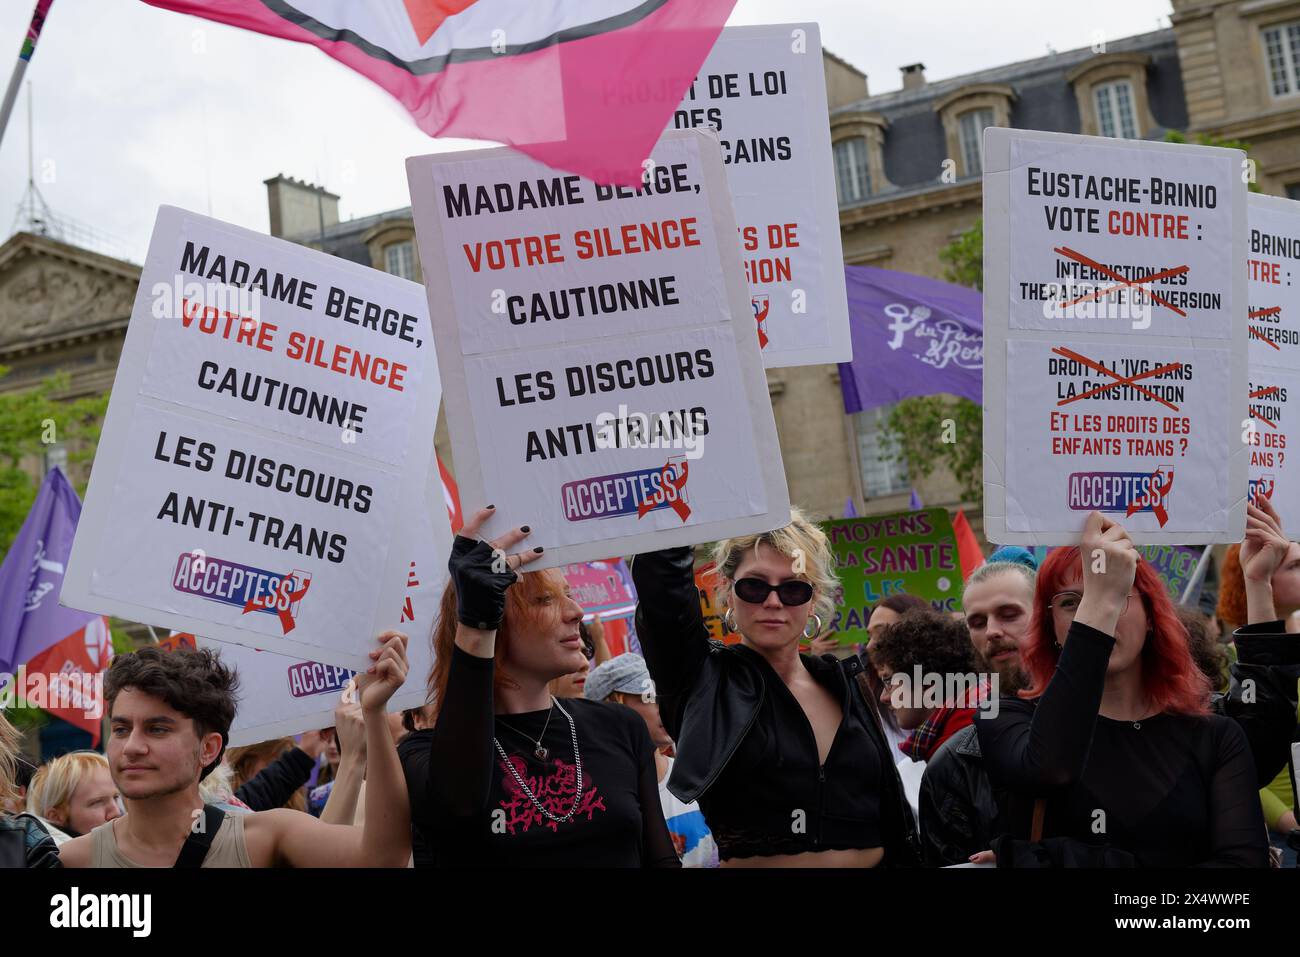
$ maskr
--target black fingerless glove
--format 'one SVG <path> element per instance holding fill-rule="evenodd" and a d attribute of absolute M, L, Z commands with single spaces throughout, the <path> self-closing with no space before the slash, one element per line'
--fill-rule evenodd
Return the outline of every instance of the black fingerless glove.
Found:
<path fill-rule="evenodd" d="M 504 613 L 507 589 L 519 578 L 507 564 L 504 571 L 494 571 L 494 550 L 487 542 L 456 535 L 448 567 L 458 601 L 457 614 L 458 620 L 469 627 L 482 630 L 495 630 L 500 626 Z"/>

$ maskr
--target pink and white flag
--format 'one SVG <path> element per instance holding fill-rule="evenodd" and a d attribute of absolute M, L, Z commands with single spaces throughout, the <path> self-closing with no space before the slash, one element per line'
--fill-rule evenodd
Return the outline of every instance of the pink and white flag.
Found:
<path fill-rule="evenodd" d="M 406 107 L 421 130 L 431 135 L 502 141 L 553 167 L 574 172 L 604 183 L 639 184 L 644 163 L 713 45 L 736 0 L 303 0 L 144 0 L 153 5 L 312 45 L 379 84 Z"/>

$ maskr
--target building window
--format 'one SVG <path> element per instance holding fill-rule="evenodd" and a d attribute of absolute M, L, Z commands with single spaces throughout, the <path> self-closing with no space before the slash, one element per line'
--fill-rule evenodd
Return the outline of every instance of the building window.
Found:
<path fill-rule="evenodd" d="M 1098 85 L 1094 91 L 1100 132 L 1102 136 L 1130 139 L 1137 139 L 1137 133 L 1131 84 L 1127 80 Z"/>
<path fill-rule="evenodd" d="M 834 156 L 837 188 L 840 206 L 865 199 L 871 192 L 870 172 L 868 168 L 866 139 L 859 137 L 839 141 L 834 144 Z"/>
<path fill-rule="evenodd" d="M 978 175 L 982 173 L 983 163 L 983 132 L 986 127 L 994 125 L 994 117 L 992 109 L 978 109 L 961 114 L 959 121 L 960 144 L 962 150 L 965 175 Z"/>
<path fill-rule="evenodd" d="M 905 462 L 894 459 L 898 443 L 885 435 L 884 426 L 894 405 L 887 405 L 855 414 L 857 440 L 864 490 L 867 498 L 887 495 L 905 491 L 909 488 L 909 479 Z"/>
<path fill-rule="evenodd" d="M 1272 95 L 1279 96 L 1300 92 L 1300 22 L 1295 22 L 1265 29 L 1263 35 L 1270 76 Z"/>
<path fill-rule="evenodd" d="M 385 248 L 385 270 L 389 273 L 410 280 L 415 280 L 413 253 L 413 242 L 407 241 L 390 245 Z"/>
<path fill-rule="evenodd" d="M 1287 198 L 1294 200 L 1300 201 L 1300 182 L 1288 184 L 1285 188 L 1285 191 Z"/>

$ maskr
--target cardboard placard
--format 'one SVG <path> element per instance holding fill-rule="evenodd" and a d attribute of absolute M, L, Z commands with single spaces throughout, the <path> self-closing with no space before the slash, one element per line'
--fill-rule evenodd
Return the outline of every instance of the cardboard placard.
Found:
<path fill-rule="evenodd" d="M 852 357 L 835 176 L 827 114 L 827 98 L 819 26 L 813 23 L 725 27 L 673 117 L 676 129 L 713 126 L 719 133 L 741 241 L 741 260 L 749 286 L 753 317 L 766 368 L 849 361 Z"/>
<path fill-rule="evenodd" d="M 1287 442 L 1300 435 L 1300 204 L 1293 200 L 1251 193 L 1248 202 L 1248 304 L 1246 328 L 1249 372 L 1247 418 L 1243 423 L 1243 437 L 1250 445 L 1248 496 L 1252 498 L 1258 493 L 1271 500 L 1284 519 L 1294 522 L 1300 514 L 1300 460 Z"/>
<path fill-rule="evenodd" d="M 366 666 L 369 638 L 395 623 L 408 562 L 411 511 L 422 507 L 440 390 L 423 292 L 418 285 L 341 259 L 171 207 L 161 207 L 142 274 L 61 599 L 63 604 L 345 667 Z"/>
<path fill-rule="evenodd" d="M 461 493 L 467 510 L 494 502 L 497 513 L 484 530 L 489 538 L 514 525 L 529 524 L 528 545 L 546 548 L 535 569 L 770 529 L 789 523 L 789 502 L 766 382 L 752 325 L 721 153 L 716 136 L 684 130 L 665 134 L 656 147 L 644 190 L 604 187 L 576 176 L 561 174 L 507 148 L 410 158 L 408 173 Z"/>
<path fill-rule="evenodd" d="M 199 638 L 198 645 L 217 648 L 224 663 L 236 667 L 241 679 L 240 703 L 231 729 L 230 744 L 235 747 L 334 725 L 333 713 L 341 692 L 354 673 L 351 669 L 285 656 L 240 645 Z M 413 540 L 413 557 L 403 581 L 405 593 L 392 627 L 408 635 L 408 675 L 405 684 L 388 700 L 387 711 L 394 712 L 424 705 L 427 695 L 427 683 L 434 660 L 432 644 L 433 629 L 448 577 L 447 564 L 452 538 L 440 492 L 436 491 L 426 499 Z"/>
<path fill-rule="evenodd" d="M 872 608 L 885 596 L 905 593 L 925 598 L 939 611 L 959 611 L 962 586 L 962 572 L 952 521 L 946 509 L 934 508 L 876 516 L 821 522 L 836 559 L 836 569 L 842 588 L 834 620 L 826 624 L 823 634 L 835 636 L 842 644 L 866 643 L 869 639 L 867 627 Z"/>
<path fill-rule="evenodd" d="M 1248 448 L 1238 437 L 1246 392 L 1244 155 L 1238 150 L 992 128 L 985 131 L 984 420 L 985 533 L 993 542 L 1026 545 L 1076 543 L 1088 513 L 1096 508 L 1123 524 L 1137 544 L 1199 544 L 1242 539 Z"/>

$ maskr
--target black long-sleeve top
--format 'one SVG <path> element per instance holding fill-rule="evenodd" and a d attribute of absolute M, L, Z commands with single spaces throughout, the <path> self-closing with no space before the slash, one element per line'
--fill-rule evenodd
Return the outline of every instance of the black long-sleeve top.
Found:
<path fill-rule="evenodd" d="M 1037 702 L 1001 698 L 998 716 L 974 721 L 990 782 L 1013 793 L 999 823 L 1004 833 L 1020 839 L 1029 838 L 1034 799 L 1046 799 L 1043 837 L 1067 837 L 1091 845 L 1108 845 L 1130 852 L 1142 867 L 1228 866 L 1266 867 L 1267 844 L 1254 767 L 1245 734 L 1233 720 L 1217 715 L 1161 714 L 1139 722 L 1115 721 L 1098 715 L 1114 638 L 1076 621 L 1071 628 L 1054 675 Z"/>
<path fill-rule="evenodd" d="M 576 813 L 567 823 L 550 822 L 520 789 L 492 743 L 498 738 L 509 760 L 539 800 L 552 813 L 562 817 L 573 806 L 576 789 L 576 765 L 569 722 L 556 707 L 547 726 L 548 711 L 493 715 L 493 659 L 475 657 L 456 647 L 450 666 L 448 684 L 435 727 L 410 734 L 397 747 L 407 781 L 416 847 L 424 847 L 415 863 L 449 867 L 680 867 L 661 809 L 653 748 L 645 722 L 628 707 L 567 698 L 559 702 L 573 719 L 581 758 L 583 793 Z M 546 728 L 540 743 L 550 752 L 544 760 L 534 756 L 535 740 Z"/>
<path fill-rule="evenodd" d="M 254 811 L 263 811 L 282 807 L 292 797 L 293 793 L 306 784 L 316 763 L 314 759 L 295 746 L 285 752 L 256 775 L 235 791 L 235 796 Z"/>

